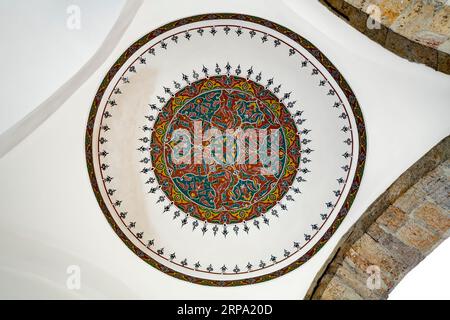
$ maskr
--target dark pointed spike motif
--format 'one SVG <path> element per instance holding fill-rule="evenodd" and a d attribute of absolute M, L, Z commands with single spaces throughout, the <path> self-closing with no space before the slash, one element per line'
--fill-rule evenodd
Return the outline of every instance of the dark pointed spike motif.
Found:
<path fill-rule="evenodd" d="M 241 67 L 242 66 L 238 65 L 235 71 L 235 73 L 238 77 L 240 75 L 242 71 L 241 72 Z"/>
<path fill-rule="evenodd" d="M 124 219 L 125 219 L 128 213 L 129 212 L 121 212 L 120 215 L 121 218 Z"/>
<path fill-rule="evenodd" d="M 249 79 L 251 75 L 252 75 L 254 71 L 253 72 L 253 67 L 254 66 L 250 67 L 251 68 L 247 70 L 247 79 Z"/>
<path fill-rule="evenodd" d="M 196 80 L 198 80 L 199 79 L 199 75 L 194 69 L 193 72 L 192 77 Z"/>
<path fill-rule="evenodd" d="M 259 72 L 255 79 L 257 83 L 258 82 L 261 81 L 262 78 L 262 74 L 263 73 Z"/>
<path fill-rule="evenodd" d="M 221 68 L 220 68 L 218 63 L 216 63 L 216 66 L 215 71 L 218 76 L 221 72 Z"/>
<path fill-rule="evenodd" d="M 187 224 L 187 219 L 188 221 L 187 216 L 181 220 L 181 227 L 182 227 Z"/>
<path fill-rule="evenodd" d="M 278 94 L 279 93 L 281 88 L 281 84 L 279 85 L 276 87 L 275 87 L 273 91 L 274 91 L 274 93 Z"/>
<path fill-rule="evenodd" d="M 207 231 L 208 230 L 207 227 L 206 223 L 205 223 L 202 228 L 201 230 L 203 235 L 205 235 L 205 234 Z"/>
<path fill-rule="evenodd" d="M 167 87 L 162 87 L 164 88 L 164 92 L 167 94 L 171 95 L 172 97 L 174 95 L 171 90 L 171 89 Z"/>
<path fill-rule="evenodd" d="M 169 204 L 165 206 L 164 205 L 163 213 L 169 212 L 171 207 L 173 203 L 171 203 Z"/>
<path fill-rule="evenodd" d="M 227 234 L 228 236 L 227 226 L 225 225 L 223 225 L 223 229 L 222 233 L 226 239 Z"/>
<path fill-rule="evenodd" d="M 228 61 L 225 67 L 225 68 L 227 71 L 228 76 L 230 74 L 231 66 L 229 63 Z"/>
<path fill-rule="evenodd" d="M 271 212 L 272 215 L 278 218 L 279 218 L 279 215 L 277 210 L 276 209 L 272 209 Z"/>
<path fill-rule="evenodd" d="M 207 78 L 208 76 L 208 68 L 206 68 L 203 64 L 202 71 L 205 75 Z"/>
<path fill-rule="evenodd" d="M 184 80 L 189 86 L 190 84 L 190 83 L 189 79 L 187 75 L 183 73 L 182 76 L 182 80 Z"/>

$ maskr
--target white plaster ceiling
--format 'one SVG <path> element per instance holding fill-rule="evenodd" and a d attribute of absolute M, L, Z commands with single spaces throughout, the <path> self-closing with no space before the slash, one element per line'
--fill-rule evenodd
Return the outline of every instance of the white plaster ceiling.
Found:
<path fill-rule="evenodd" d="M 436 72 L 422 65 L 413 64 L 394 55 L 360 34 L 315 1 L 232 1 L 231 2 L 185 1 L 146 1 L 117 47 L 97 72 L 64 103 L 59 110 L 16 147 L 0 159 L 0 174 L 4 182 L 0 188 L 4 201 L 0 202 L 0 227 L 9 231 L 0 233 L 0 274 L 10 290 L 0 292 L 1 297 L 13 296 L 75 298 L 115 298 L 111 292 L 122 291 L 125 298 L 249 298 L 298 299 L 303 297 L 313 278 L 340 238 L 365 210 L 400 174 L 450 132 L 449 119 L 450 83 L 447 76 Z M 90 104 L 102 78 L 117 57 L 136 39 L 163 24 L 182 17 L 207 12 L 240 12 L 256 15 L 282 24 L 294 30 L 314 43 L 340 70 L 359 99 L 366 121 L 368 136 L 368 158 L 362 186 L 350 213 L 328 244 L 308 263 L 287 275 L 266 283 L 238 288 L 211 288 L 191 284 L 163 275 L 135 257 L 114 234 L 101 214 L 90 187 L 84 161 L 84 131 Z M 66 288 L 66 268 L 71 265 L 79 265 L 82 271 L 82 285 L 80 290 L 74 292 Z M 14 101 L 13 85 L 2 91 L 10 101 Z M 23 105 L 38 105 L 46 95 L 35 95 L 36 101 L 26 101 Z M 25 82 L 21 86 L 30 90 L 40 82 L 35 79 L 29 83 Z M 70 75 L 69 71 L 54 83 L 62 83 Z M 46 88 L 47 95 L 57 88 Z M 25 71 L 21 77 L 28 77 Z"/>

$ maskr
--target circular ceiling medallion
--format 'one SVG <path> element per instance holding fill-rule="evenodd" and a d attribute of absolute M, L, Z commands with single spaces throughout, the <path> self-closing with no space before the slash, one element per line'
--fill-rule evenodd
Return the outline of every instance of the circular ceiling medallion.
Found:
<path fill-rule="evenodd" d="M 366 144 L 364 121 L 356 98 L 341 74 L 317 48 L 297 34 L 275 23 L 259 18 L 238 14 L 208 14 L 183 19 L 170 23 L 147 34 L 127 49 L 109 71 L 99 88 L 91 107 L 86 134 L 86 158 L 92 186 L 103 213 L 117 234 L 132 251 L 147 263 L 172 276 L 199 284 L 225 286 L 251 284 L 275 278 L 297 268 L 313 256 L 330 238 L 348 212 L 359 187 L 365 162 Z"/>

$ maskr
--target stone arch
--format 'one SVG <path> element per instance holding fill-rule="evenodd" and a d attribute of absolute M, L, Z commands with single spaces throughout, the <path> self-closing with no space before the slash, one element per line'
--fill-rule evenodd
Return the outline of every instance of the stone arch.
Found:
<path fill-rule="evenodd" d="M 411 61 L 421 63 L 446 74 L 450 74 L 450 26 L 448 18 L 450 11 L 450 5 L 442 0 L 409 0 L 405 1 L 391 0 L 318 0 L 342 19 L 374 41 L 396 54 Z"/>
<path fill-rule="evenodd" d="M 450 235 L 450 136 L 443 140 L 407 170 L 371 205 L 347 234 L 343 237 L 328 261 L 316 277 L 304 299 L 387 299 L 388 295 L 404 276 Z M 372 271 L 376 278 L 379 270 L 379 282 L 373 281 L 378 279 L 369 276 Z"/>

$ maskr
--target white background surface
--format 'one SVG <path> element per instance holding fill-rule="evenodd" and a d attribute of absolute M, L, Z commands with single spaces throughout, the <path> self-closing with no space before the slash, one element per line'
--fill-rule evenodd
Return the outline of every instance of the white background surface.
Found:
<path fill-rule="evenodd" d="M 82 66 L 96 51 L 117 18 L 125 0 L 14 0 L 0 0 L 0 7 L 1 16 L 0 23 L 0 39 L 5 45 L 0 52 L 2 73 L 0 97 L 2 104 L 0 111 L 0 134 L 10 127 L 43 101 L 49 96 Z M 67 27 L 67 21 L 70 15 L 66 10 L 74 5 L 81 9 L 81 29 L 75 30 Z"/>
<path fill-rule="evenodd" d="M 302 298 L 314 276 L 341 237 L 363 212 L 400 174 L 450 132 L 450 78 L 421 65 L 413 64 L 394 55 L 360 34 L 315 1 L 233 1 L 221 2 L 185 1 L 146 1 L 113 54 L 93 76 L 49 119 L 30 136 L 0 160 L 1 193 L 0 214 L 0 297 L 67 298 L 188 298 L 297 299 Z M 208 12 L 238 12 L 256 15 L 280 23 L 307 38 L 326 54 L 346 78 L 359 100 L 365 117 L 368 136 L 368 157 L 362 185 L 352 208 L 340 228 L 324 248 L 305 265 L 283 277 L 258 285 L 233 288 L 214 288 L 198 286 L 169 277 L 150 267 L 134 255 L 113 232 L 102 215 L 92 192 L 85 167 L 84 150 L 85 125 L 92 99 L 104 75 L 115 60 L 131 43 L 149 31 L 167 22 L 190 15 Z M 2 78 L 2 93 L 12 102 L 17 95 L 26 97 L 36 84 L 52 86 L 56 82 L 35 80 L 31 85 L 24 80 L 30 74 L 17 67 L 20 72 Z M 66 288 L 66 268 L 70 265 L 80 265 L 82 274 L 81 290 L 71 291 Z M 440 273 L 439 283 L 422 281 L 427 275 L 420 273 L 414 281 L 422 286 L 421 291 L 434 290 L 436 284 L 447 288 L 450 283 L 448 274 Z M 448 270 L 448 247 L 443 247 L 445 259 L 438 260 L 435 267 L 441 266 L 442 260 L 447 264 L 442 270 Z M 36 96 L 33 105 L 37 105 L 46 95 Z M 438 298 L 449 298 L 448 292 L 435 290 L 442 293 Z M 417 274 L 415 269 L 405 280 L 413 283 L 409 278 Z M 95 14 L 101 22 L 103 11 Z M 5 103 L 0 112 L 9 112 Z M 443 255 L 437 251 L 430 257 Z M 44 64 L 38 61 L 27 66 Z M 68 77 L 69 71 L 59 79 Z M 11 82 L 17 85 L 7 87 Z"/>

